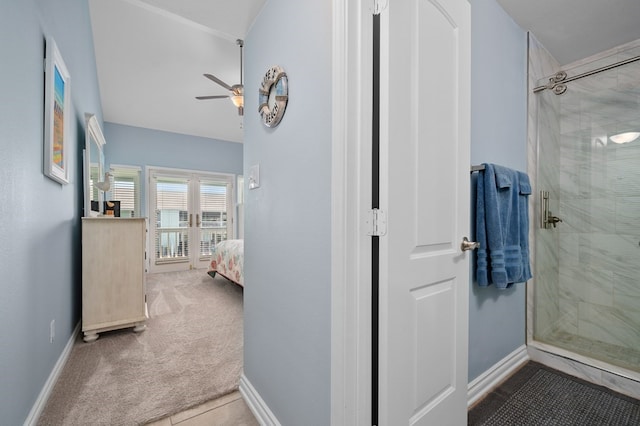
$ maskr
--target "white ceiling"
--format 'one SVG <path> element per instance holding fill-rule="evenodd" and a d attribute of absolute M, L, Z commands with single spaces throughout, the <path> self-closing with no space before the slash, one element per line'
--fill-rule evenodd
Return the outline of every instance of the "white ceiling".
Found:
<path fill-rule="evenodd" d="M 562 66 L 631 41 L 640 39 L 640 1 L 634 0 L 496 0 L 503 8 L 524 30 L 531 31 Z"/>
<path fill-rule="evenodd" d="M 265 0 L 89 0 L 104 120 L 115 123 L 237 142 L 242 142 L 242 119 L 228 99 L 200 101 L 194 98 L 200 95 L 227 95 L 227 91 L 201 75 L 210 72 L 232 86 L 240 80 L 238 38 L 244 39 L 249 28 L 264 5 Z M 640 39 L 640 0 L 496 0 L 524 30 L 531 31 L 561 64 L 566 64 L 633 40 Z"/>
<path fill-rule="evenodd" d="M 243 39 L 265 0 L 89 0 L 97 66 L 104 120 L 115 123 L 237 142 L 242 142 L 242 119 L 229 99 L 195 100 L 196 95 L 228 95 L 228 90 L 203 77 L 203 73 L 211 73 L 230 85 L 240 83 L 240 51 L 235 39 Z"/>

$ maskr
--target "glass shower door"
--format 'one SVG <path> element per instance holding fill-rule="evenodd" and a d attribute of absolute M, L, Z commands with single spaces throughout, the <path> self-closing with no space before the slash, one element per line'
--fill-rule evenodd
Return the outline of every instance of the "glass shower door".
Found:
<path fill-rule="evenodd" d="M 534 339 L 557 347 L 632 370 L 640 372 L 640 61 L 568 83 L 565 94 L 557 95 L 548 90 L 536 94 L 538 101 L 538 205 L 542 206 L 547 191 L 547 208 L 562 221 L 545 228 L 542 209 L 537 210 L 535 240 Z M 598 68 L 602 63 L 591 63 L 588 68 Z M 616 61 L 620 58 L 606 58 L 601 61 Z M 572 74 L 584 72 L 577 69 Z M 627 52 L 623 55 L 639 54 Z"/>

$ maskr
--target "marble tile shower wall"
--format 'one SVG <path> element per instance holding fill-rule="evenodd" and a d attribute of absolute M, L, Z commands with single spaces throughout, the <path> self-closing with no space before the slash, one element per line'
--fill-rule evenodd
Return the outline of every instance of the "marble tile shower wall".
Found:
<path fill-rule="evenodd" d="M 559 321 L 560 313 L 559 294 L 557 285 L 559 270 L 559 234 L 549 232 L 541 233 L 539 227 L 540 220 L 539 211 L 539 190 L 550 190 L 557 206 L 558 195 L 560 147 L 560 103 L 558 99 L 545 93 L 530 94 L 528 102 L 528 172 L 534 189 L 528 206 L 531 220 L 530 241 L 534 276 L 527 286 L 527 341 L 534 341 L 534 334 L 539 341 L 546 335 L 554 331 L 554 327 Z M 559 64 L 537 40 L 533 35 L 529 33 L 528 38 L 528 82 L 530 90 L 539 85 L 542 78 L 554 74 L 559 68 Z"/>
<path fill-rule="evenodd" d="M 550 211 L 558 211 L 560 193 L 559 188 L 561 161 L 561 141 L 560 114 L 560 99 L 548 90 L 538 95 L 538 120 L 545 125 L 538 126 L 539 137 L 538 156 L 538 190 L 534 195 L 534 203 L 537 207 L 534 225 L 537 232 L 536 236 L 535 283 L 536 323 L 535 327 L 537 337 L 545 336 L 556 331 L 558 325 L 564 322 L 561 304 L 560 290 L 558 286 L 559 276 L 559 248 L 559 233 L 552 230 L 540 229 L 539 206 L 541 202 L 539 191 L 549 191 Z"/>
<path fill-rule="evenodd" d="M 559 189 L 556 208 L 563 221 L 552 233 L 559 235 L 559 319 L 556 330 L 619 346 L 636 349 L 640 346 L 640 209 L 640 140 L 622 145 L 613 144 L 606 135 L 640 128 L 640 64 L 634 63 L 571 83 L 569 89 L 560 98 L 561 119 L 559 149 Z M 637 50 L 619 53 L 614 60 L 637 55 Z"/>

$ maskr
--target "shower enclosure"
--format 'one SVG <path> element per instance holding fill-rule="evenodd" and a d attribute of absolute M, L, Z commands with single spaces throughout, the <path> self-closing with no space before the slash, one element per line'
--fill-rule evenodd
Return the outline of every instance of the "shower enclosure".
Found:
<path fill-rule="evenodd" d="M 532 201 L 535 207 L 533 220 L 535 245 L 534 269 L 533 340 L 578 355 L 583 363 L 586 358 L 609 371 L 623 371 L 625 376 L 638 380 L 640 371 L 640 61 L 635 58 L 640 55 L 640 47 L 636 46 L 567 71 L 567 76 L 560 74 L 549 76 L 539 81 L 537 86 L 549 86 L 530 94 L 537 102 L 537 193 Z M 606 69 L 610 64 L 626 62 Z"/>

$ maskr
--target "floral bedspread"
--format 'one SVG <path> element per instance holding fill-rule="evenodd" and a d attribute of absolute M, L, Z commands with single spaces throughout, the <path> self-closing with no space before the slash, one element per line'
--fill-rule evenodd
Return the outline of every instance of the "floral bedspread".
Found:
<path fill-rule="evenodd" d="M 215 271 L 226 278 L 244 287 L 243 266 L 244 253 L 243 244 L 243 240 L 238 239 L 236 240 L 228 240 L 220 242 L 216 245 L 212 255 L 209 271 Z"/>

